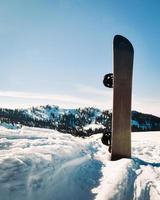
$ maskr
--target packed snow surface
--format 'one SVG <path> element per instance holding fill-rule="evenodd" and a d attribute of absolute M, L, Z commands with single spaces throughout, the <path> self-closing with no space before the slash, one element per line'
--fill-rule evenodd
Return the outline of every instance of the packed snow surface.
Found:
<path fill-rule="evenodd" d="M 72 136 L 68 134 L 63 134 L 53 130 L 23 127 L 22 129 L 12 130 L 0 126 L 0 199 L 5 200 L 20 200 L 18 199 L 29 200 L 88 200 L 92 199 L 99 200 L 156 200 L 160 199 L 160 132 L 132 133 L 132 141 L 133 159 L 122 159 L 118 161 L 109 161 L 109 154 L 106 147 L 101 142 L 101 134 L 94 135 L 85 139 Z"/>
<path fill-rule="evenodd" d="M 92 129 L 93 130 L 103 128 L 101 129 L 106 128 L 101 124 L 97 124 L 94 123 L 86 125 L 83 129 L 85 130 Z"/>

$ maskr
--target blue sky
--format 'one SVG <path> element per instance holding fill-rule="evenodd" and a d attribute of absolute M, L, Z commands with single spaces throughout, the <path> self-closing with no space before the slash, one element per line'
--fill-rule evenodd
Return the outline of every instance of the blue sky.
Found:
<path fill-rule="evenodd" d="M 0 101 L 1 107 L 26 107 L 36 105 L 55 104 L 64 107 L 95 106 L 103 109 L 112 108 L 112 90 L 104 88 L 102 82 L 104 74 L 112 71 L 112 42 L 114 35 L 121 34 L 129 39 L 133 44 L 135 51 L 132 108 L 143 112 L 155 114 L 160 116 L 160 94 L 159 90 L 160 82 L 160 15 L 160 2 L 155 0 L 151 1 L 136 0 L 132 1 L 128 0 L 26 0 L 0 0 L 0 70 L 1 74 L 0 79 Z"/>

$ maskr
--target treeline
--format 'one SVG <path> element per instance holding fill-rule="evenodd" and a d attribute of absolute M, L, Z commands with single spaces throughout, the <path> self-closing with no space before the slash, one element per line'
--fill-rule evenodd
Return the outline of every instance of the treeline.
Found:
<path fill-rule="evenodd" d="M 160 118 L 153 115 L 141 113 L 136 111 L 133 111 L 132 114 L 132 131 L 160 131 Z M 135 122 L 137 123 L 134 123 Z"/>
<path fill-rule="evenodd" d="M 57 107 L 46 106 L 44 107 L 33 108 L 29 110 L 19 109 L 0 109 L 0 123 L 2 124 L 3 122 L 11 124 L 16 124 L 34 127 L 44 128 L 55 129 L 61 132 L 68 133 L 79 136 L 88 136 L 93 134 L 100 133 L 107 131 L 111 131 L 112 127 L 111 128 L 112 122 L 112 113 L 109 111 L 101 111 L 98 109 L 93 108 L 75 109 L 69 110 L 71 109 L 60 109 Z M 132 131 L 156 131 L 160 130 L 160 118 L 152 115 L 140 113 L 133 110 L 132 115 Z M 92 123 L 95 124 L 103 125 L 103 128 L 95 128 L 93 131 L 91 128 L 86 130 L 84 127 Z"/>

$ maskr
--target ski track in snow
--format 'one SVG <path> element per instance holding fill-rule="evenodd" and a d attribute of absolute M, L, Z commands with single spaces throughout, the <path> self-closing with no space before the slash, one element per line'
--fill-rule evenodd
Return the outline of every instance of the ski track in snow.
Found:
<path fill-rule="evenodd" d="M 89 200 L 93 199 L 98 200 L 160 200 L 160 132 L 136 133 L 132 133 L 132 141 L 133 159 L 122 159 L 118 161 L 109 161 L 109 155 L 105 146 L 100 142 L 101 134 L 94 135 L 88 138 L 84 139 L 55 131 L 47 129 L 32 128 L 24 127 L 18 130 L 10 130 L 0 126 L 0 200 L 17 200 L 21 199 L 26 200 L 63 200 L 67 199 L 72 200 Z"/>

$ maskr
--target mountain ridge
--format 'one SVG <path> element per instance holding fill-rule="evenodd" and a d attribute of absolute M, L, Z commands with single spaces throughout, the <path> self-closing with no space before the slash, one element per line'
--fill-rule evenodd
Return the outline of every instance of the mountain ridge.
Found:
<path fill-rule="evenodd" d="M 55 129 L 61 132 L 65 132 L 80 136 L 86 136 L 101 132 L 111 131 L 112 119 L 112 110 L 101 110 L 97 108 L 90 107 L 70 109 L 66 109 L 53 105 L 48 105 L 42 106 L 33 107 L 26 109 L 12 109 L 0 108 L 0 122 L 1 124 L 5 123 L 9 123 L 15 125 L 19 124 L 20 128 L 23 125 L 27 126 L 34 127 L 46 128 Z M 146 114 L 136 111 L 132 111 L 132 131 L 160 131 L 160 118 L 151 114 Z"/>

